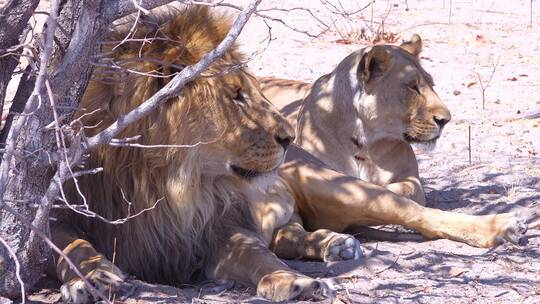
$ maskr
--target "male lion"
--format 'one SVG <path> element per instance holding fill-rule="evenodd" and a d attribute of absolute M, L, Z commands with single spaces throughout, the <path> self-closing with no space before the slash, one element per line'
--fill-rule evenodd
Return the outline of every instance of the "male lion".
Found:
<path fill-rule="evenodd" d="M 204 76 L 186 85 L 181 94 L 119 134 L 119 138 L 139 138 L 138 143 L 147 147 L 103 146 L 92 152 L 88 161 L 88 166 L 104 168 L 100 173 L 79 178 L 77 185 L 65 185 L 72 204 L 87 204 L 91 210 L 110 220 L 136 216 L 119 225 L 107 224 L 100 220 L 62 211 L 52 224 L 54 240 L 93 285 L 103 291 L 121 286 L 127 272 L 150 282 L 178 284 L 204 277 L 238 281 L 257 286 L 257 294 L 278 301 L 301 297 L 332 296 L 332 286 L 324 280 L 310 278 L 291 269 L 268 249 L 275 228 L 285 225 L 291 219 L 294 201 L 285 183 L 278 177 L 277 170 L 284 160 L 285 152 L 294 137 L 293 128 L 260 93 L 256 79 L 243 69 L 230 68 L 242 64 L 244 58 L 234 46 L 206 71 Z M 92 136 L 108 127 L 122 115 L 135 108 L 169 82 L 174 71 L 195 63 L 221 42 L 231 27 L 225 16 L 213 16 L 206 7 L 187 10 L 165 23 L 159 21 L 139 26 L 133 39 L 115 48 L 115 44 L 104 44 L 102 54 L 109 54 L 121 70 L 102 68 L 96 70 L 83 98 L 77 115 L 84 125 L 86 135 Z M 359 243 L 349 236 L 322 230 L 312 234 L 316 239 L 303 256 L 312 258 L 343 259 L 360 257 Z M 82 303 L 91 301 L 87 288 L 62 257 L 56 257 L 56 274 L 63 284 L 60 290 L 67 301 Z M 118 32 L 110 35 L 109 40 L 118 43 L 127 33 Z M 145 37 L 153 38 L 151 43 L 145 42 Z"/>
<path fill-rule="evenodd" d="M 416 229 L 427 238 L 442 237 L 464 242 L 474 246 L 489 247 L 500 243 L 504 238 L 517 243 L 526 229 L 523 218 L 511 213 L 485 216 L 473 216 L 426 208 L 424 192 L 419 178 L 417 161 L 410 142 L 433 142 L 437 140 L 444 126 L 451 118 L 448 110 L 434 91 L 432 77 L 421 67 L 418 58 L 422 45 L 419 35 L 413 35 L 412 40 L 399 46 L 379 45 L 359 50 L 349 55 L 330 73 L 321 77 L 312 85 L 300 82 L 273 78 L 261 78 L 261 87 L 264 95 L 272 101 L 293 124 L 297 124 L 296 144 L 320 160 L 319 166 L 311 164 L 309 169 L 297 160 L 295 164 L 286 163 L 281 173 L 295 193 L 296 205 L 304 225 L 309 230 L 325 228 L 335 231 L 360 231 L 365 226 L 381 224 L 397 224 Z M 281 238 L 299 240 L 305 232 L 298 217 L 298 224 L 279 230 L 275 243 Z M 366 183 L 350 178 L 346 178 L 323 167 L 327 166 L 348 176 L 362 179 Z M 377 186 L 382 186 L 401 197 L 392 195 Z M 296 153 L 290 150 L 288 159 Z"/>

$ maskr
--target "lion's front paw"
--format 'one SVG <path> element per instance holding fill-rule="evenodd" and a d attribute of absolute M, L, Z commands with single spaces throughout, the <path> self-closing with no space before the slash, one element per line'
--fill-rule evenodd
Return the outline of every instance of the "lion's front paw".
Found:
<path fill-rule="evenodd" d="M 318 300 L 326 298 L 335 298 L 335 288 L 329 280 L 321 279 L 314 279 L 303 275 L 285 271 L 277 271 L 263 277 L 258 284 L 257 289 L 257 295 L 273 301 L 285 301 L 298 298 L 307 299 L 313 299 Z"/>
<path fill-rule="evenodd" d="M 326 262 L 332 261 L 353 260 L 360 259 L 363 255 L 360 245 L 360 243 L 356 238 L 352 236 L 347 234 L 335 233 L 329 240 L 324 252 L 323 260 Z"/>
<path fill-rule="evenodd" d="M 96 289 L 106 296 L 109 296 L 109 290 L 113 292 L 118 291 L 124 284 L 125 275 L 116 267 L 111 262 L 110 265 L 104 265 L 88 273 L 85 277 L 93 286 Z M 78 304 L 81 303 L 93 303 L 100 299 L 94 299 L 89 289 L 81 278 L 77 277 L 65 283 L 61 287 L 61 293 L 65 302 Z"/>

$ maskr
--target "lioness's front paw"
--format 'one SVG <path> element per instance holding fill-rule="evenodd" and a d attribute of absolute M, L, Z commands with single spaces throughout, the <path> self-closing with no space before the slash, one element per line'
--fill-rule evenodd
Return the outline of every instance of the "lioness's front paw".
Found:
<path fill-rule="evenodd" d="M 504 221 L 506 222 L 501 228 L 496 238 L 496 242 L 499 243 L 506 241 L 519 245 L 523 245 L 526 241 L 525 235 L 527 231 L 526 217 L 521 215 L 520 212 L 512 212 L 514 213 L 501 214 L 500 216 L 507 219 Z"/>
<path fill-rule="evenodd" d="M 98 268 L 88 273 L 85 277 L 93 286 L 96 289 L 106 296 L 109 296 L 109 289 L 113 292 L 118 291 L 124 283 L 125 276 L 118 268 L 112 264 Z M 94 299 L 89 289 L 81 278 L 77 277 L 63 284 L 60 289 L 63 298 L 65 302 L 78 304 L 93 303 L 100 299 Z"/>
<path fill-rule="evenodd" d="M 360 242 L 353 236 L 347 234 L 335 233 L 329 240 L 324 252 L 323 260 L 326 262 L 332 261 L 353 260 L 360 259 L 363 255 L 360 245 Z"/>
<path fill-rule="evenodd" d="M 268 299 L 272 301 L 285 301 L 298 298 L 307 299 L 313 299 L 318 300 L 326 298 L 335 298 L 335 289 L 333 285 L 329 280 L 321 279 L 315 279 L 296 273 L 285 271 L 276 271 L 276 272 L 266 275 L 259 281 L 257 288 L 257 295 Z"/>

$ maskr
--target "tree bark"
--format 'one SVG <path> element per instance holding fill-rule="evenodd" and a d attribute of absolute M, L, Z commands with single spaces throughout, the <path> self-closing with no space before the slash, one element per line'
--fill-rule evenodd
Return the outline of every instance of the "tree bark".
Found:
<path fill-rule="evenodd" d="M 4 55 L 7 49 L 13 46 L 20 44 L 24 37 L 20 37 L 24 29 L 27 25 L 28 21 L 39 2 L 39 0 L 10 0 L 4 7 L 0 8 L 0 56 Z M 7 87 L 13 72 L 19 61 L 17 54 L 21 54 L 21 49 L 14 51 L 14 55 L 4 57 L 0 57 L 0 109 L 2 111 L 7 91 Z"/>
<path fill-rule="evenodd" d="M 58 19 L 58 27 L 55 33 L 55 44 L 51 59 L 48 64 L 48 78 L 58 113 L 69 122 L 89 81 L 92 70 L 92 59 L 99 49 L 99 40 L 107 31 L 115 19 L 122 17 L 136 10 L 131 0 L 101 1 L 68 0 L 63 6 Z M 1 207 L 5 203 L 30 220 L 32 224 L 42 231 L 49 233 L 49 210 L 57 194 L 58 186 L 51 180 L 55 170 L 34 157 L 7 157 L 5 151 L 1 169 L 10 169 L 4 192 L 0 198 L 0 235 L 16 253 L 21 267 L 21 276 L 27 288 L 33 286 L 40 276 L 50 251 L 44 241 L 23 225 L 10 213 Z M 39 90 L 42 101 L 40 106 L 28 104 L 24 111 L 33 115 L 19 116 L 16 120 L 26 117 L 18 135 L 14 137 L 17 121 L 9 132 L 7 146 L 11 138 L 15 143 L 15 155 L 21 155 L 25 152 L 44 151 L 54 153 L 56 145 L 54 131 L 44 129 L 55 119 L 44 84 Z M 0 267 L 0 295 L 12 298 L 20 296 L 20 289 L 15 273 L 15 265 L 5 249 L 0 247 L 0 254 L 5 262 Z M 145 10 L 171 1 L 142 1 Z"/>

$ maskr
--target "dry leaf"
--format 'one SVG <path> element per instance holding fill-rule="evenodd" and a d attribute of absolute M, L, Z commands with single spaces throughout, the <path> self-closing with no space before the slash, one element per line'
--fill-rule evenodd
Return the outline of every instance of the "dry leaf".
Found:
<path fill-rule="evenodd" d="M 467 86 L 467 88 L 471 88 L 473 86 L 477 84 L 476 82 L 470 82 Z"/>
<path fill-rule="evenodd" d="M 423 289 L 423 292 L 426 293 L 431 293 L 433 291 L 433 287 L 431 285 L 427 285 L 429 286 L 425 286 Z"/>
<path fill-rule="evenodd" d="M 464 273 L 465 272 L 469 271 L 468 269 L 457 267 L 451 267 L 451 270 L 450 268 L 449 273 L 450 277 L 457 277 Z"/>
<path fill-rule="evenodd" d="M 453 93 L 453 95 L 457 96 L 461 94 L 462 93 L 458 90 L 454 90 Z"/>
<path fill-rule="evenodd" d="M 506 79 L 509 81 L 515 81 L 519 80 L 515 77 L 511 77 L 511 78 Z"/>
<path fill-rule="evenodd" d="M 334 42 L 339 44 L 343 44 L 347 45 L 352 44 L 352 41 L 349 39 L 337 39 L 339 40 L 335 40 Z"/>

